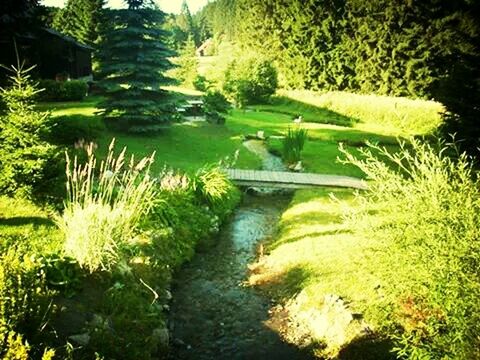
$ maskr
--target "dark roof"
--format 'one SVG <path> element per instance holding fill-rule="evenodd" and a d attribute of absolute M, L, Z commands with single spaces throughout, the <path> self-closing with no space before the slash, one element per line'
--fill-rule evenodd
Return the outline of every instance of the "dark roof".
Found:
<path fill-rule="evenodd" d="M 53 29 L 49 28 L 43 28 L 44 31 L 50 34 L 58 37 L 67 42 L 71 43 L 76 46 L 84 49 L 89 51 L 93 51 L 95 49 L 90 46 L 81 43 L 77 41 L 73 38 L 69 36 L 63 34 Z"/>

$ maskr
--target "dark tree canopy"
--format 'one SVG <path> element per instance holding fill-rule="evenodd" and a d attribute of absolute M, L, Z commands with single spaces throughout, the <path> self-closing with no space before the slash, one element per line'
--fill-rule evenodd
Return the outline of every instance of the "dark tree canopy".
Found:
<path fill-rule="evenodd" d="M 105 0 L 68 0 L 66 4 L 65 8 L 59 10 L 55 16 L 53 23 L 53 27 L 60 32 L 70 36 L 82 43 L 93 46 L 100 42 L 100 37 L 106 29 L 107 20 L 104 11 Z"/>
<path fill-rule="evenodd" d="M 165 102 L 167 93 L 159 87 L 170 82 L 164 73 L 167 69 L 171 68 L 171 64 L 167 58 L 172 55 L 171 51 L 163 44 L 167 33 L 159 27 L 165 17 L 161 11 L 146 4 L 139 4 L 139 1 L 129 1 L 129 9 L 112 12 L 113 29 L 106 34 L 105 40 L 101 45 L 101 85 L 105 90 L 107 99 L 99 106 L 104 109 L 104 114 L 112 119 L 112 123 L 124 130 L 134 132 L 150 132 L 163 128 L 169 121 L 168 107 Z"/>
<path fill-rule="evenodd" d="M 208 4 L 193 17 L 202 25 L 201 41 L 204 37 L 225 38 L 234 42 L 247 53 L 255 51 L 275 60 L 285 87 L 318 90 L 341 90 L 418 98 L 435 98 L 447 107 L 445 133 L 457 133 L 457 138 L 461 138 L 466 149 L 475 149 L 479 147 L 480 126 L 477 125 L 480 118 L 479 110 L 480 46 L 480 2 L 473 0 L 448 1 L 432 0 L 419 1 L 403 0 L 218 0 Z"/>

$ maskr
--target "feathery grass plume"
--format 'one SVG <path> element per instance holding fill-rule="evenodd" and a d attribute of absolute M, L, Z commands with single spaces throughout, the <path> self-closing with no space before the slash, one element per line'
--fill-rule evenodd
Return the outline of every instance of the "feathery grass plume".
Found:
<path fill-rule="evenodd" d="M 371 180 L 368 190 L 358 195 L 358 207 L 345 217 L 347 222 L 360 236 L 373 240 L 376 244 L 365 258 L 375 269 L 384 295 L 382 308 L 387 309 L 385 323 L 393 323 L 395 351 L 402 359 L 437 358 L 474 359 L 480 356 L 480 314 L 478 310 L 480 303 L 480 182 L 468 155 L 458 153 L 455 145 L 440 144 L 436 147 L 413 139 L 407 144 L 402 143 L 399 151 L 392 153 L 383 147 L 370 145 L 370 149 L 360 149 L 361 155 L 360 159 L 341 149 L 346 156 L 346 162 L 358 166 Z"/>
<path fill-rule="evenodd" d="M 301 160 L 301 153 L 307 139 L 308 131 L 300 126 L 294 128 L 289 127 L 286 135 L 283 141 L 283 146 L 282 148 L 284 160 L 288 163 L 293 163 L 297 162 Z"/>
<path fill-rule="evenodd" d="M 117 260 L 119 256 L 119 248 L 131 238 L 140 222 L 142 216 L 150 210 L 155 196 L 155 179 L 149 176 L 149 170 L 154 158 L 154 153 L 136 163 L 133 156 L 126 162 L 126 147 L 116 157 L 113 150 L 114 144 L 114 139 L 110 145 L 107 157 L 101 161 L 97 170 L 97 161 L 94 154 L 94 145 L 90 144 L 87 149 L 88 160 L 84 165 L 79 164 L 76 157 L 72 161 L 66 153 L 67 165 L 66 169 L 67 181 L 67 197 L 64 214 L 56 220 L 65 235 L 65 251 L 77 260 L 81 266 L 92 272 L 99 269 L 108 270 Z"/>

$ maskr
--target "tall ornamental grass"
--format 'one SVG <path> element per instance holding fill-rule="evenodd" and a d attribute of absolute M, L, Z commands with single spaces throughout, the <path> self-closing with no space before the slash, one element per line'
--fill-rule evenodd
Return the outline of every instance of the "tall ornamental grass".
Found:
<path fill-rule="evenodd" d="M 297 127 L 293 128 L 289 127 L 286 135 L 283 140 L 282 147 L 283 157 L 286 162 L 290 164 L 297 162 L 301 160 L 301 153 L 304 147 L 305 143 L 307 139 L 308 131 L 301 127 Z"/>
<path fill-rule="evenodd" d="M 67 198 L 63 215 L 57 219 L 58 224 L 65 236 L 65 249 L 67 254 L 75 258 L 81 266 L 92 272 L 98 270 L 108 270 L 115 263 L 119 256 L 119 250 L 133 235 L 143 215 L 147 213 L 151 207 L 155 196 L 155 180 L 149 176 L 149 168 L 153 161 L 154 154 L 135 163 L 133 155 L 127 163 L 125 155 L 126 148 L 116 157 L 113 150 L 114 141 L 111 142 L 107 158 L 101 161 L 99 168 L 93 152 L 93 144 L 89 145 L 87 149 L 88 161 L 84 164 L 79 164 L 76 157 L 71 161 L 67 153 Z"/>
<path fill-rule="evenodd" d="M 480 359 L 480 238 L 480 182 L 467 155 L 457 153 L 454 145 L 431 146 L 414 140 L 408 145 L 403 144 L 398 152 L 390 153 L 384 148 L 371 145 L 371 149 L 363 150 L 361 160 L 346 152 L 346 162 L 356 165 L 371 179 L 368 191 L 358 195 L 359 209 L 348 215 L 347 220 L 360 236 L 375 240 L 375 245 L 365 255 L 365 262 L 373 262 L 379 282 L 378 293 L 384 303 L 384 324 L 390 323 L 390 332 L 394 329 L 395 352 L 399 357 L 409 359 Z"/>

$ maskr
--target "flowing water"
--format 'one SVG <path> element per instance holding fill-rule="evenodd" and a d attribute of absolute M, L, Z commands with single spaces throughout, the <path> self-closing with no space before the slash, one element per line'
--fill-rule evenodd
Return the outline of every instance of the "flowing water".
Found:
<path fill-rule="evenodd" d="M 283 342 L 275 331 L 267 327 L 268 311 L 272 305 L 268 299 L 255 289 L 244 285 L 248 275 L 248 264 L 255 260 L 257 246 L 274 234 L 280 216 L 290 200 L 288 196 L 276 194 L 259 196 L 245 195 L 242 205 L 236 209 L 234 216 L 221 230 L 216 246 L 198 255 L 178 273 L 175 279 L 170 321 L 172 340 L 171 359 L 219 360 L 224 359 L 253 359 L 292 360 L 309 358 L 296 348 Z M 266 166 L 265 156 L 274 156 L 263 154 L 265 169 L 282 163 L 276 159 L 270 159 Z M 256 150 L 262 151 L 258 144 L 254 144 Z"/>

